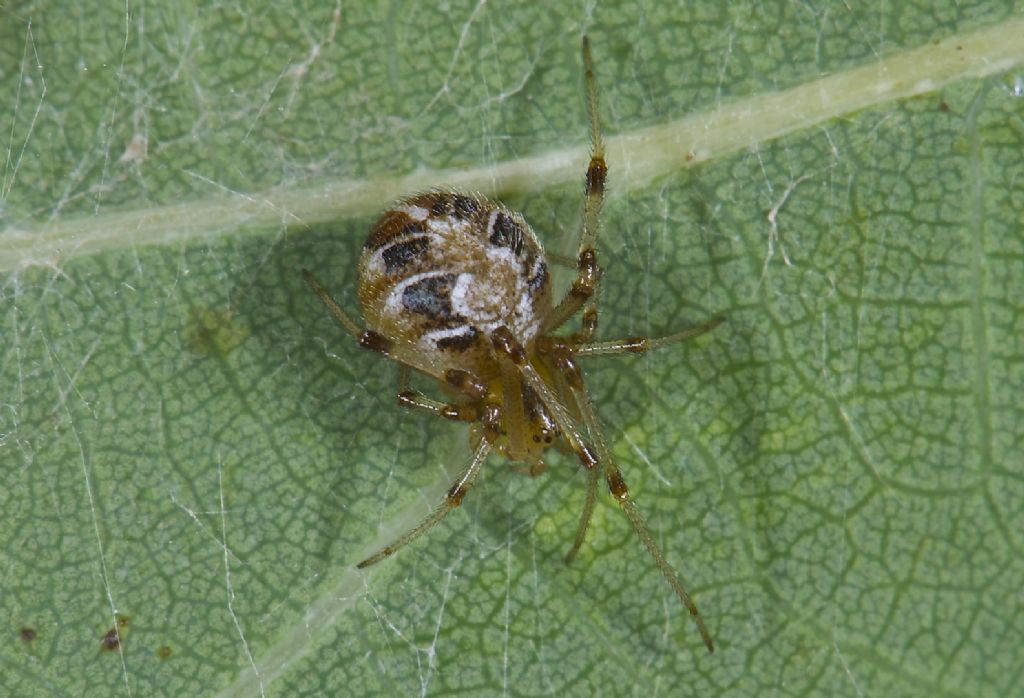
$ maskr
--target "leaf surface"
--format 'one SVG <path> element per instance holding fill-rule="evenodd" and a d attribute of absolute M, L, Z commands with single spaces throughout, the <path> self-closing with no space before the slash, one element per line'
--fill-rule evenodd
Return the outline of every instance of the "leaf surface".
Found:
<path fill-rule="evenodd" d="M 260 9 L 175 3 L 110 8 L 87 1 L 59 10 L 38 2 L 0 8 L 0 93 L 8 104 L 0 197 L 3 340 L 0 367 L 0 615 L 7 623 L 0 682 L 4 695 L 818 695 L 1007 696 L 1021 692 L 1022 444 L 1024 221 L 1024 19 L 1015 3 L 845 4 L 619 2 L 582 7 L 475 3 L 310 3 Z M 586 482 L 572 458 L 555 453 L 543 478 L 522 477 L 495 456 L 462 506 L 424 540 L 364 573 L 351 565 L 420 520 L 470 455 L 465 430 L 394 406 L 397 368 L 354 345 L 303 284 L 298 270 L 310 267 L 353 312 L 355 268 L 364 235 L 391 198 L 430 185 L 489 191 L 524 212 L 551 251 L 573 254 L 588 147 L 578 37 L 592 36 L 611 171 L 602 232 L 601 336 L 661 335 L 723 312 L 729 321 L 699 341 L 636 357 L 593 358 L 585 366 L 591 393 L 640 509 L 707 619 L 718 650 L 707 656 L 692 625 L 604 492 L 579 560 L 564 567 Z"/>

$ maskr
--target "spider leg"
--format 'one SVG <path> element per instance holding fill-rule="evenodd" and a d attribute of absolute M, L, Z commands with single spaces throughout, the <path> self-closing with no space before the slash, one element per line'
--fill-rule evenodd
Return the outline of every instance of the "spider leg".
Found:
<path fill-rule="evenodd" d="M 564 557 L 566 564 L 570 564 L 575 558 L 585 541 L 596 503 L 597 484 L 599 479 L 600 472 L 598 468 L 592 468 L 587 475 L 587 484 L 584 504 L 571 548 Z"/>
<path fill-rule="evenodd" d="M 598 457 L 602 463 L 604 476 L 611 493 L 618 503 L 644 546 L 677 596 L 691 615 L 709 652 L 715 651 L 712 638 L 693 600 L 680 581 L 676 571 L 667 560 L 646 525 L 629 492 L 621 471 L 614 460 L 600 425 L 592 403 L 583 387 L 576 388 L 570 380 L 570 386 L 579 406 L 583 421 L 595 442 Z M 581 530 L 578 535 L 586 532 Z"/>
<path fill-rule="evenodd" d="M 313 275 L 308 269 L 302 269 L 303 278 L 317 295 L 343 328 L 344 328 L 356 339 L 361 342 L 361 338 L 364 333 L 364 329 L 350 317 Z"/>
<path fill-rule="evenodd" d="M 519 372 L 523 380 L 536 394 L 551 414 L 571 449 L 577 456 L 583 466 L 589 470 L 595 468 L 598 462 L 582 431 L 566 405 L 530 362 L 526 360 L 525 351 L 508 328 L 501 326 L 492 332 L 491 337 L 499 363 L 509 365 Z"/>
<path fill-rule="evenodd" d="M 597 467 L 598 459 L 587 442 L 585 434 L 559 395 L 537 371 L 531 363 L 517 357 L 522 350 L 506 328 L 500 327 L 492 335 L 492 341 L 498 351 L 499 361 L 513 364 L 521 374 L 524 381 L 537 395 L 552 415 L 568 445 L 588 472 L 588 481 L 585 501 L 573 545 L 566 557 L 566 563 L 571 562 L 583 544 L 596 501 L 596 485 L 600 471 Z M 574 379 L 565 372 L 554 374 L 562 393 L 569 382 Z"/>
<path fill-rule="evenodd" d="M 661 337 L 651 338 L 641 336 L 599 341 L 592 341 L 588 338 L 582 342 L 577 339 L 580 335 L 574 335 L 572 339 L 580 342 L 573 347 L 573 354 L 581 356 L 588 356 L 630 353 L 642 353 L 654 349 L 689 340 L 713 329 L 725 321 L 725 316 L 717 316 L 696 326 Z"/>
<path fill-rule="evenodd" d="M 607 166 L 604 160 L 604 149 L 600 119 L 598 93 L 590 47 L 589 37 L 584 36 L 582 46 L 587 102 L 587 109 L 589 118 L 592 155 L 587 174 L 586 196 L 583 223 L 583 232 L 580 243 L 580 252 L 594 248 L 598 234 L 598 219 L 604 196 L 604 185 L 607 172 Z"/>
<path fill-rule="evenodd" d="M 491 449 L 491 442 L 486 438 L 480 438 L 470 463 L 449 488 L 442 503 L 415 527 L 374 554 L 356 565 L 361 569 L 379 562 L 415 540 L 441 521 L 452 510 L 460 505 L 464 496 L 471 488 Z"/>
<path fill-rule="evenodd" d="M 569 255 L 563 255 L 547 250 L 545 253 L 546 258 L 553 263 L 566 268 L 573 269 L 577 267 L 577 260 Z"/>
<path fill-rule="evenodd" d="M 524 381 L 537 395 L 551 414 L 561 431 L 570 448 L 576 455 L 585 469 L 592 473 L 597 471 L 598 458 L 587 441 L 586 436 L 562 399 L 530 362 L 526 361 L 524 351 L 508 329 L 502 326 L 496 329 L 491 336 L 500 362 L 510 364 L 519 371 Z M 593 497 L 588 491 L 588 502 L 585 506 L 580 528 L 584 533 L 593 508 Z M 576 377 L 565 372 L 558 380 L 567 381 L 571 386 Z M 582 533 L 576 534 L 582 544 Z"/>
<path fill-rule="evenodd" d="M 608 168 L 604 156 L 604 148 L 599 115 L 599 102 L 589 38 L 584 35 L 582 47 L 591 141 L 591 156 L 586 175 L 584 208 L 577 259 L 577 276 L 568 292 L 549 315 L 541 329 L 541 333 L 545 334 L 559 327 L 589 301 L 596 291 L 602 273 L 595 248 L 599 230 L 599 217 L 604 198 L 604 191 Z"/>
<path fill-rule="evenodd" d="M 416 350 L 415 345 L 394 341 L 371 329 L 361 327 L 337 302 L 309 270 L 302 269 L 303 278 L 324 304 L 342 327 L 357 340 L 360 346 L 387 356 L 400 363 L 442 380 L 447 376 L 444 368 L 430 359 L 429 355 Z"/>
<path fill-rule="evenodd" d="M 584 543 L 596 502 L 597 485 L 599 478 L 600 470 L 594 466 L 587 469 L 587 480 L 584 503 L 580 514 L 579 521 L 572 546 L 564 558 L 565 563 L 569 565 L 573 561 Z M 561 402 L 566 402 L 564 396 L 572 397 L 572 391 L 568 384 L 572 376 L 556 367 L 550 372 L 555 383 L 555 391 Z M 541 346 L 538 347 L 543 356 L 550 351 L 545 343 L 549 340 L 542 340 Z M 584 322 L 584 328 L 578 335 L 586 331 L 586 322 Z M 585 310 L 584 321 L 587 316 Z M 576 429 L 580 431 L 578 424 Z"/>
<path fill-rule="evenodd" d="M 620 470 L 610 458 L 606 458 L 604 464 L 604 473 L 611 492 L 618 502 L 637 535 L 680 600 L 687 609 L 694 621 L 705 645 L 710 653 L 714 651 L 712 638 L 693 600 L 681 583 L 675 570 L 667 561 L 651 534 L 630 495 Z"/>
<path fill-rule="evenodd" d="M 692 616 L 704 643 L 711 653 L 714 649 L 712 639 L 692 598 L 682 585 L 674 568 L 670 565 L 651 534 L 630 495 L 621 471 L 615 462 L 584 384 L 581 370 L 573 357 L 573 349 L 563 342 L 551 341 L 547 346 L 541 345 L 538 349 L 549 358 L 571 392 L 587 432 L 594 443 L 596 454 L 582 441 L 583 436 L 571 416 L 566 417 L 567 409 L 532 365 L 525 361 L 519 367 L 526 381 L 541 397 L 564 432 L 580 442 L 582 449 L 573 448 L 579 454 L 586 452 L 592 460 L 587 500 L 570 556 L 574 556 L 583 542 L 593 508 L 590 489 L 596 487 L 596 473 L 599 463 L 611 493 L 619 504 L 640 540 L 677 596 Z M 586 466 L 588 462 L 580 455 L 581 462 Z"/>
<path fill-rule="evenodd" d="M 598 320 L 598 310 L 595 302 L 589 304 L 585 307 L 581 316 L 581 326 L 580 330 L 573 334 L 569 339 L 574 345 L 583 345 L 591 343 L 597 328 Z"/>
<path fill-rule="evenodd" d="M 481 419 L 482 412 L 479 403 L 452 403 L 440 401 L 430 397 L 423 393 L 410 387 L 410 367 L 401 363 L 397 399 L 400 406 L 421 410 L 452 421 L 473 422 Z"/>

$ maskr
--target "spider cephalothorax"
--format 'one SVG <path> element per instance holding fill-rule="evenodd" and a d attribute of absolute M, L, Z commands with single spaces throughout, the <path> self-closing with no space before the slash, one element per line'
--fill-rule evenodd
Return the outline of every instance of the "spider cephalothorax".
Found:
<path fill-rule="evenodd" d="M 716 327 L 722 317 L 662 338 L 633 337 L 614 340 L 594 340 L 598 317 L 596 293 L 601 274 L 596 247 L 599 217 L 607 173 L 597 109 L 597 97 L 588 41 L 584 37 L 583 52 L 591 130 L 592 154 L 586 175 L 583 219 L 576 263 L 577 277 L 558 303 L 553 303 L 547 258 L 534 232 L 521 215 L 481 195 L 443 190 L 424 192 L 398 202 L 382 215 L 365 242 L 359 268 L 359 296 L 365 327 L 354 321 L 307 271 L 304 277 L 336 318 L 362 345 L 402 365 L 398 397 L 401 405 L 422 409 L 445 418 L 474 424 L 474 457 L 448 491 L 442 504 L 415 528 L 358 565 L 363 568 L 385 558 L 429 530 L 462 501 L 491 451 L 496 449 L 512 460 L 525 462 L 535 475 L 544 469 L 543 451 L 555 445 L 574 453 L 589 475 L 583 509 L 568 560 L 573 558 L 584 541 L 595 502 L 597 483 L 602 476 L 642 543 L 694 619 L 709 650 L 714 646 L 696 607 L 643 522 L 605 439 L 577 360 L 586 356 L 642 352 L 688 339 Z M 440 401 L 409 388 L 409 370 L 416 370 L 438 379 L 450 400 Z M 580 312 L 580 330 L 565 336 L 552 334 Z"/>

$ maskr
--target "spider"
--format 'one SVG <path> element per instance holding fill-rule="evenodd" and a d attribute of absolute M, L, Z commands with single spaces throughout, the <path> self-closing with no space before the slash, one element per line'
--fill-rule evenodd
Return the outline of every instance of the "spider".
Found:
<path fill-rule="evenodd" d="M 383 560 L 427 532 L 463 501 L 493 449 L 515 462 L 525 462 L 533 475 L 544 471 L 544 450 L 556 445 L 574 454 L 588 475 L 585 498 L 573 544 L 565 559 L 570 563 L 583 545 L 595 503 L 598 480 L 602 477 L 639 539 L 693 619 L 708 650 L 713 651 L 713 641 L 695 605 L 643 521 L 609 447 L 585 384 L 578 360 L 592 356 L 643 352 L 686 340 L 711 330 L 724 320 L 721 316 L 662 338 L 632 337 L 610 340 L 594 339 L 598 318 L 596 294 L 602 274 L 596 247 L 607 172 L 598 109 L 598 97 L 589 40 L 583 37 L 582 51 L 591 142 L 575 280 L 559 302 L 553 302 L 547 259 L 538 238 L 520 214 L 481 195 L 444 190 L 425 191 L 400 201 L 382 215 L 364 244 L 358 271 L 358 294 L 366 327 L 354 321 L 307 269 L 302 276 L 339 323 L 361 346 L 400 363 L 398 403 L 448 419 L 472 424 L 473 455 L 438 507 L 414 528 L 356 566 L 362 569 Z M 409 388 L 413 369 L 437 379 L 451 400 L 441 401 Z M 580 312 L 580 329 L 566 336 L 552 334 Z"/>

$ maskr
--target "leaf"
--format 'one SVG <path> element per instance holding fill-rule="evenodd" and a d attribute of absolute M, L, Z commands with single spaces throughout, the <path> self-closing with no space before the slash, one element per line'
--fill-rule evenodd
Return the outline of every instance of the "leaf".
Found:
<path fill-rule="evenodd" d="M 1020 692 L 1021 471 L 1021 313 L 1024 107 L 1019 39 L 1024 23 L 1009 3 L 845 5 L 616 3 L 581 9 L 460 2 L 441 5 L 371 3 L 274 7 L 79 4 L 59 11 L 28 2 L 0 10 L 7 144 L 0 190 L 4 311 L 0 417 L 0 615 L 8 623 L 0 685 L 8 695 L 495 695 L 1013 695 Z M 702 341 L 633 358 L 594 359 L 586 366 L 590 389 L 641 511 L 700 606 L 718 646 L 711 656 L 616 509 L 603 494 L 587 544 L 573 566 L 562 566 L 583 498 L 584 477 L 570 458 L 555 454 L 544 478 L 522 477 L 494 457 L 463 506 L 424 540 L 363 574 L 351 564 L 419 520 L 469 455 L 465 431 L 394 407 L 395 368 L 353 345 L 302 284 L 299 269 L 312 267 L 346 306 L 355 309 L 354 270 L 363 236 L 389 198 L 427 185 L 456 185 L 497 193 L 524 213 L 553 251 L 572 252 L 587 150 L 578 43 L 582 31 L 592 35 L 609 149 L 610 191 L 602 228 L 602 335 L 662 334 L 723 312 L 729 321 Z"/>

